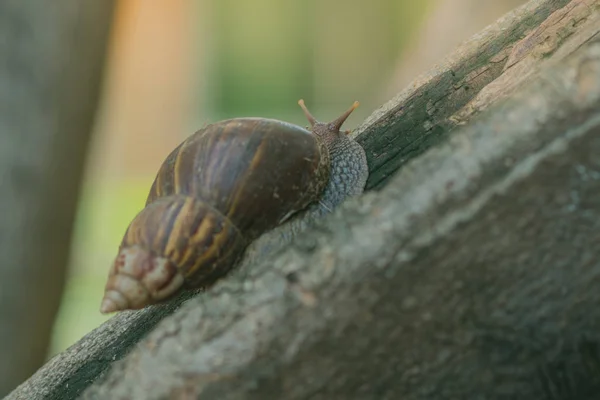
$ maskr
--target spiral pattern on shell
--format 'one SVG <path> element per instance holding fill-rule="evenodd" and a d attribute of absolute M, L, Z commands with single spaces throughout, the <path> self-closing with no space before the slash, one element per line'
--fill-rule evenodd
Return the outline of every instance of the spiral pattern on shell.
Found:
<path fill-rule="evenodd" d="M 122 240 L 118 254 L 110 270 L 100 311 L 106 313 L 127 309 L 136 309 L 164 300 L 183 287 L 192 288 L 207 287 L 229 272 L 243 254 L 248 245 L 266 231 L 273 228 L 319 199 L 330 178 L 330 156 L 328 147 L 340 133 L 339 128 L 358 103 L 331 124 L 318 123 L 300 102 L 313 128 L 312 133 L 304 128 L 278 120 L 259 118 L 237 118 L 211 124 L 192 135 L 175 148 L 162 164 L 153 183 L 144 208 L 131 222 Z"/>
<path fill-rule="evenodd" d="M 235 118 L 211 124 L 193 134 L 172 151 L 162 164 L 152 185 L 145 206 L 131 222 L 122 240 L 118 254 L 110 270 L 101 307 L 103 313 L 129 309 L 138 309 L 164 300 L 182 288 L 200 288 L 209 286 L 228 273 L 241 257 L 250 243 L 265 232 L 277 226 L 319 199 L 330 180 L 331 170 L 330 149 L 346 133 L 340 133 L 339 128 L 358 104 L 358 102 L 332 123 L 317 122 L 300 100 L 299 102 L 312 126 L 312 132 L 298 126 L 273 119 L 257 118 Z"/>

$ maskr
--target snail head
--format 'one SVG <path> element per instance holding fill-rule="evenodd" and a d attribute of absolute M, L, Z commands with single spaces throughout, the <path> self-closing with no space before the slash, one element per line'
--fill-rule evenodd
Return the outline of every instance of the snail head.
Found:
<path fill-rule="evenodd" d="M 307 108 L 303 100 L 301 98 L 298 102 L 310 124 L 311 131 L 316 135 L 323 138 L 327 144 L 330 144 L 337 139 L 350 133 L 350 129 L 342 132 L 340 130 L 343 124 L 352 113 L 359 105 L 359 101 L 355 101 L 351 107 L 341 115 L 333 121 L 329 122 L 320 122 L 313 116 Z"/>

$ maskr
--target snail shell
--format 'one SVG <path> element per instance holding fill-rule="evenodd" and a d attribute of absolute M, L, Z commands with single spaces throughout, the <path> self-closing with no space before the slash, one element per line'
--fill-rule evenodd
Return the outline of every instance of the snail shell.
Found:
<path fill-rule="evenodd" d="M 162 301 L 181 289 L 208 287 L 228 273 L 238 261 L 250 243 L 265 232 L 275 227 L 320 198 L 330 178 L 331 164 L 329 147 L 340 133 L 341 125 L 356 107 L 358 102 L 336 120 L 328 124 L 316 122 L 300 100 L 299 102 L 312 126 L 312 132 L 304 128 L 278 120 L 261 118 L 238 118 L 221 121 L 207 126 L 189 137 L 170 153 L 161 166 L 153 183 L 144 208 L 132 221 L 126 231 L 108 277 L 101 306 L 102 313 L 139 308 Z"/>

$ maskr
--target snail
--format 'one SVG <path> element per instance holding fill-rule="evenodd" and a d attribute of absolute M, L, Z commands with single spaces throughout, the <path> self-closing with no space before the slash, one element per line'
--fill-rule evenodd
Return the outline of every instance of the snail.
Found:
<path fill-rule="evenodd" d="M 108 276 L 100 309 L 101 313 L 138 309 L 164 301 L 181 290 L 207 288 L 226 275 L 240 260 L 249 246 L 267 232 L 277 227 L 284 235 L 333 210 L 347 198 L 363 192 L 369 174 L 364 149 L 347 135 L 351 131 L 340 131 L 344 122 L 358 105 L 358 101 L 334 121 L 327 123 L 316 121 L 301 99 L 299 104 L 311 126 L 305 128 L 275 119 L 257 118 L 234 118 L 210 124 L 191 135 L 172 151 L 161 165 L 148 194 L 145 206 L 133 219 L 127 228 Z"/>

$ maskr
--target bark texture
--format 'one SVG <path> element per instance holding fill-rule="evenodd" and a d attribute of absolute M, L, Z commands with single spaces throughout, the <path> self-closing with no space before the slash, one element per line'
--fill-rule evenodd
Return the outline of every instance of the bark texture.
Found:
<path fill-rule="evenodd" d="M 0 2 L 0 208 L 0 340 L 0 397 L 5 396 L 37 370 L 46 358 L 51 332 L 62 294 L 69 253 L 69 246 L 83 168 L 99 92 L 112 6 L 112 1 L 59 0 L 50 5 L 42 1 L 7 0 Z"/>
<path fill-rule="evenodd" d="M 527 2 L 523 0 L 433 0 L 429 6 L 429 10 L 417 31 L 410 35 L 415 38 L 410 41 L 407 49 L 403 51 L 397 63 L 393 78 L 384 92 L 391 97 L 412 81 L 416 75 L 438 63 L 440 59 L 447 55 L 466 38 L 470 37 L 493 22 L 501 16 Z"/>
<path fill-rule="evenodd" d="M 600 0 L 549 1 L 533 0 L 464 44 L 448 62 L 422 78 L 375 113 L 355 132 L 367 151 L 371 168 L 370 193 L 348 202 L 311 231 L 299 236 L 292 246 L 264 262 L 240 269 L 209 291 L 192 297 L 190 293 L 162 306 L 116 316 L 51 361 L 7 398 L 12 399 L 152 399 L 175 398 L 224 399 L 515 399 L 591 399 L 600 389 L 600 312 L 600 260 L 597 244 L 600 236 Z"/>

